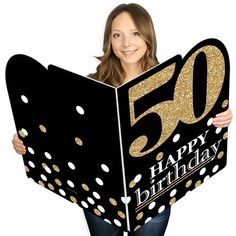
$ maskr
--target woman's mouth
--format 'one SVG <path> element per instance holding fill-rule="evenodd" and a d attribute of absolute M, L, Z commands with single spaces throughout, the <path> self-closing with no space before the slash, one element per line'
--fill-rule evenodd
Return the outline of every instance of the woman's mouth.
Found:
<path fill-rule="evenodd" d="M 138 50 L 136 49 L 132 50 L 128 50 L 124 51 L 121 52 L 126 56 L 128 56 L 133 54 Z"/>

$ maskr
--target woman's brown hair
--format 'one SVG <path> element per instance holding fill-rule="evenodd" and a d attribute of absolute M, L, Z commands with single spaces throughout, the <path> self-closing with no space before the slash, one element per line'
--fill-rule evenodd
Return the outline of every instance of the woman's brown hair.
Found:
<path fill-rule="evenodd" d="M 141 36 L 145 41 L 147 45 L 147 50 L 141 61 L 142 68 L 143 72 L 158 64 L 158 61 L 156 55 L 157 45 L 155 32 L 152 20 L 149 14 L 144 8 L 137 4 L 132 3 L 130 4 L 122 4 L 117 6 L 109 15 L 107 19 L 105 28 L 103 44 L 103 49 L 104 55 L 100 57 L 96 57 L 101 61 L 97 68 L 97 72 L 95 78 L 98 80 L 114 86 L 118 86 L 121 85 L 125 77 L 125 72 L 122 67 L 119 58 L 117 58 L 112 49 L 111 42 L 111 33 L 112 23 L 115 18 L 120 14 L 124 12 L 129 13 L 133 20 Z"/>

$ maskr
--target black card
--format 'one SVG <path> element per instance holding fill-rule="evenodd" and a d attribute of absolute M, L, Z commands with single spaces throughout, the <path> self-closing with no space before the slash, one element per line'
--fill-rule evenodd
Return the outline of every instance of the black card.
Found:
<path fill-rule="evenodd" d="M 27 147 L 27 152 L 23 157 L 27 176 L 48 189 L 88 210 L 108 222 L 121 228 L 125 231 L 134 231 L 138 229 L 152 218 L 174 203 L 225 167 L 227 152 L 227 128 L 215 128 L 212 124 L 213 117 L 217 114 L 226 110 L 229 102 L 229 56 L 223 43 L 216 39 L 207 39 L 194 46 L 183 59 L 178 55 L 159 65 L 154 67 L 133 80 L 117 88 L 110 86 L 89 78 L 76 74 L 50 64 L 47 69 L 31 57 L 24 55 L 14 55 L 8 62 L 6 69 L 6 79 L 8 91 L 16 127 L 19 136 Z"/>

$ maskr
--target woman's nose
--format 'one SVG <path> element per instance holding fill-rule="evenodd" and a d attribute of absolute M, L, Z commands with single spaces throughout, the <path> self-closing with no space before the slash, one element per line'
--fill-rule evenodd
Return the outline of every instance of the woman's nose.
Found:
<path fill-rule="evenodd" d="M 131 39 L 129 35 L 125 35 L 123 38 L 122 44 L 124 44 L 122 45 L 126 47 L 131 45 Z"/>

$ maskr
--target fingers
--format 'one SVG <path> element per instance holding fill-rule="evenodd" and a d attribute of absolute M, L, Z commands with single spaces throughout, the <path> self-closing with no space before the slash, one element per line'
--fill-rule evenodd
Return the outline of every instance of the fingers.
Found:
<path fill-rule="evenodd" d="M 26 153 L 26 148 L 23 143 L 23 141 L 19 139 L 17 134 L 14 134 L 12 141 L 13 147 L 18 154 L 23 155 Z"/>
<path fill-rule="evenodd" d="M 232 111 L 229 109 L 224 112 L 217 114 L 215 118 L 213 120 L 213 125 L 217 127 L 218 128 L 224 128 L 229 126 L 233 118 Z"/>

